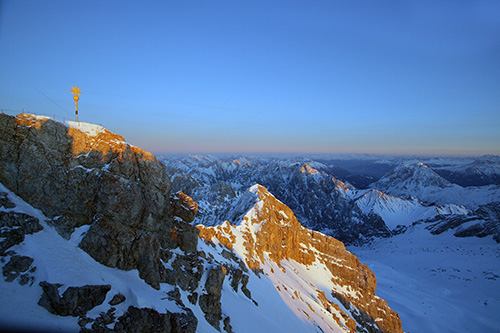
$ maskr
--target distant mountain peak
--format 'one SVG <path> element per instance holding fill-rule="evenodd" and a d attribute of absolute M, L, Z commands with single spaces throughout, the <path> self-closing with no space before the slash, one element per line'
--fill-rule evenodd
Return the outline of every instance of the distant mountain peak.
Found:
<path fill-rule="evenodd" d="M 408 189 L 416 186 L 423 187 L 432 186 L 442 188 L 453 186 L 450 182 L 440 176 L 425 164 L 421 162 L 414 164 L 403 164 L 398 166 L 388 173 L 375 183 L 377 188 L 385 192 L 385 189 L 391 187 L 395 187 Z"/>
<path fill-rule="evenodd" d="M 309 164 L 305 163 L 300 169 L 299 171 L 303 173 L 312 175 L 321 173 L 316 169 L 312 168 Z"/>

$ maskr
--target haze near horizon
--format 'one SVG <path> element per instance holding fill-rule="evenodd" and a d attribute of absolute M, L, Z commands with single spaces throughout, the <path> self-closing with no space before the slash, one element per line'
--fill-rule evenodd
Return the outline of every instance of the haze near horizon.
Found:
<path fill-rule="evenodd" d="M 172 2 L 92 1 L 86 2 L 66 1 L 34 2 L 21 0 L 0 2 L 0 109 L 10 112 L 22 111 L 69 119 L 74 119 L 74 103 L 70 90 L 74 85 L 80 87 L 79 120 L 99 124 L 123 136 L 129 142 L 156 153 L 200 152 L 283 153 L 363 153 L 378 154 L 472 156 L 500 153 L 500 3 L 495 1 L 454 2 L 450 1 L 427 1 L 415 3 L 385 2 L 288 1 L 216 2 Z"/>

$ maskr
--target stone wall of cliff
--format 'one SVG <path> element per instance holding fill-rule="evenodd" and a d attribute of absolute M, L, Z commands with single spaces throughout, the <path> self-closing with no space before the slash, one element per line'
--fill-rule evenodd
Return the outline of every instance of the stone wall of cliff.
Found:
<path fill-rule="evenodd" d="M 108 266 L 127 270 L 137 268 L 141 277 L 157 289 L 160 282 L 175 282 L 175 274 L 166 270 L 160 261 L 169 259 L 169 249 L 180 248 L 188 253 L 196 250 L 198 230 L 181 219 L 191 221 L 197 209 L 186 196 L 171 197 L 171 183 L 164 166 L 151 154 L 129 144 L 120 136 L 98 126 L 89 131 L 84 123 L 63 124 L 44 117 L 22 114 L 16 117 L 0 114 L 0 181 L 16 194 L 52 219 L 51 223 L 55 226 L 63 237 L 69 238 L 74 229 L 84 225 L 90 225 L 79 246 L 98 261 Z M 181 218 L 173 217 L 180 212 Z"/>

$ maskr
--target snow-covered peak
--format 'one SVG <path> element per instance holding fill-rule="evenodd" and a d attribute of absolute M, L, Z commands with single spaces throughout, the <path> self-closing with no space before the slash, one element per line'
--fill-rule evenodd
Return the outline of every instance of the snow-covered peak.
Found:
<path fill-rule="evenodd" d="M 406 195 L 414 190 L 418 191 L 425 188 L 429 189 L 443 188 L 455 186 L 445 179 L 440 176 L 425 164 L 421 163 L 407 165 L 407 164 L 400 165 L 388 173 L 373 185 L 373 187 L 393 195 Z"/>
<path fill-rule="evenodd" d="M 249 192 L 256 194 L 258 194 L 258 192 L 259 190 L 265 188 L 258 184 L 256 184 L 254 185 L 249 188 Z"/>
<path fill-rule="evenodd" d="M 300 172 L 311 175 L 319 174 L 320 172 L 316 169 L 312 168 L 309 164 L 306 163 L 301 167 Z"/>
<path fill-rule="evenodd" d="M 377 190 L 373 189 L 364 192 L 357 198 L 355 202 L 358 208 L 365 214 L 373 213 L 381 217 L 389 229 L 392 230 L 401 225 L 407 226 L 417 221 L 432 218 L 439 215 L 465 215 L 470 212 L 466 207 L 452 204 L 442 205 L 443 206 L 435 205 L 430 206 L 426 205 L 417 198 L 413 197 L 409 199 L 406 199 L 386 194 Z"/>
<path fill-rule="evenodd" d="M 372 187 L 392 195 L 408 198 L 412 197 L 416 197 L 430 204 L 434 203 L 442 205 L 445 204 L 457 204 L 464 205 L 471 209 L 476 208 L 481 205 L 496 201 L 500 201 L 500 189 L 494 185 L 478 187 L 469 187 L 465 188 L 455 184 L 451 183 L 440 176 L 427 166 L 421 163 L 410 165 L 400 165 L 376 182 L 372 184 Z"/>

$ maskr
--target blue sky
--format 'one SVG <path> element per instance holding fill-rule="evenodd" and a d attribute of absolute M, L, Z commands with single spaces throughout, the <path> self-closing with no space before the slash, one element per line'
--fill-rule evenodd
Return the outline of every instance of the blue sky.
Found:
<path fill-rule="evenodd" d="M 349 153 L 451 155 L 500 154 L 500 1 L 261 1 L 39 1 L 5 0 L 0 2 L 0 109 L 22 110 L 69 119 L 74 118 L 74 103 L 69 89 L 76 85 L 82 90 L 79 103 L 79 117 L 81 121 L 101 124 L 132 143 L 152 152 L 242 152 Z"/>

